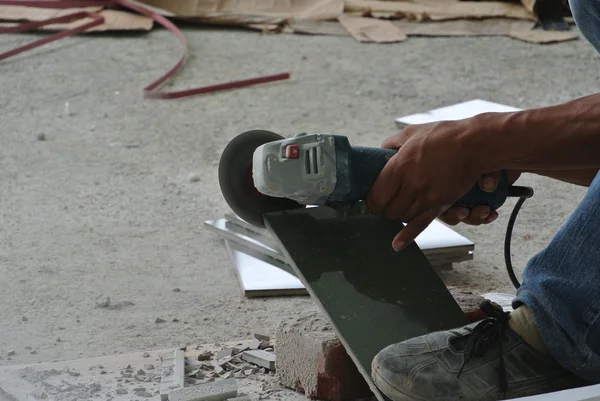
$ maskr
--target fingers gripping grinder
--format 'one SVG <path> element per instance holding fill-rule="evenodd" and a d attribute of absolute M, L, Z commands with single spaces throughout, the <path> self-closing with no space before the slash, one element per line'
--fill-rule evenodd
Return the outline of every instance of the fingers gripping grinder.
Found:
<path fill-rule="evenodd" d="M 226 202 L 239 217 L 256 226 L 264 227 L 263 214 L 271 212 L 300 208 L 309 205 L 335 206 L 352 204 L 365 200 L 380 171 L 397 150 L 351 146 L 347 137 L 339 135 L 320 133 L 307 134 L 303 132 L 287 139 L 273 132 L 261 130 L 251 130 L 238 135 L 225 148 L 219 164 L 219 183 Z M 469 208 L 481 205 L 496 209 L 502 206 L 509 195 L 521 197 L 529 195 L 530 188 L 509 186 L 506 172 L 503 172 L 497 190 L 492 193 L 484 192 L 476 185 L 455 204 Z"/>

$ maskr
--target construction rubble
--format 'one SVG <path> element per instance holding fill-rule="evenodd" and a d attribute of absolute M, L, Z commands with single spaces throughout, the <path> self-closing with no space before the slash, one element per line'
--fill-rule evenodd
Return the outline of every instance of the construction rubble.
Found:
<path fill-rule="evenodd" d="M 195 349 L 196 353 L 187 351 L 185 357 L 183 349 L 161 355 L 162 366 L 160 392 L 162 401 L 192 401 L 206 399 L 214 400 L 243 399 L 251 399 L 238 390 L 237 379 L 253 378 L 263 382 L 257 399 L 262 399 L 270 395 L 274 389 L 269 385 L 274 380 L 265 380 L 265 377 L 273 377 L 276 369 L 275 365 L 276 357 L 268 336 L 255 334 L 253 339 L 238 343 L 236 347 L 218 347 L 216 351 L 206 351 L 200 346 Z"/>

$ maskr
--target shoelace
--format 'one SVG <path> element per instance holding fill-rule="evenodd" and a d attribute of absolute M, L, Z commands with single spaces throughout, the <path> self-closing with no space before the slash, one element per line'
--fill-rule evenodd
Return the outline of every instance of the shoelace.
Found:
<path fill-rule="evenodd" d="M 499 386 L 503 399 L 505 398 L 508 386 L 505 366 L 502 348 L 502 343 L 506 336 L 509 318 L 509 313 L 497 310 L 488 300 L 480 304 L 480 308 L 488 318 L 484 319 L 471 330 L 468 335 L 458 335 L 467 341 L 466 343 L 463 355 L 463 362 L 457 374 L 456 378 L 458 379 L 465 366 L 473 356 L 481 357 L 496 344 L 499 355 Z"/>

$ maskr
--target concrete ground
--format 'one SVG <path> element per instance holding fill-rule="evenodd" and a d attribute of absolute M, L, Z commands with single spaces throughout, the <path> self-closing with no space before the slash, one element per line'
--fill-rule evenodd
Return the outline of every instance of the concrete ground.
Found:
<path fill-rule="evenodd" d="M 284 82 L 204 96 L 167 101 L 142 99 L 141 89 L 174 65 L 180 52 L 175 39 L 162 29 L 146 35 L 114 35 L 70 38 L 0 63 L 0 321 L 0 364 L 33 363 L 243 338 L 254 332 L 272 334 L 280 320 L 317 308 L 308 297 L 245 300 L 242 296 L 229 261 L 218 239 L 203 228 L 203 221 L 221 216 L 228 209 L 218 189 L 217 168 L 220 153 L 229 140 L 239 133 L 252 128 L 266 128 L 287 135 L 307 130 L 347 134 L 355 145 L 379 146 L 383 139 L 397 132 L 393 118 L 478 97 L 523 108 L 550 105 L 593 93 L 598 84 L 597 55 L 585 40 L 545 46 L 528 44 L 507 38 L 410 38 L 406 43 L 385 45 L 361 44 L 348 37 L 269 35 L 241 31 L 188 28 L 185 32 L 190 44 L 191 59 L 170 90 L 289 71 L 293 79 Z M 536 197 L 525 204 L 515 230 L 514 259 L 519 275 L 528 258 L 544 247 L 582 197 L 583 189 L 537 177 L 526 177 L 521 181 L 536 188 Z M 504 233 L 511 200 L 495 224 L 485 227 L 456 227 L 476 244 L 476 258 L 442 275 L 446 282 L 479 292 L 511 290 L 502 255 Z M 33 36 L 0 36 L 0 51 L 31 41 Z M 114 309 L 96 307 L 95 297 L 109 295 Z M 190 174 L 200 175 L 200 181 L 189 181 Z M 35 139 L 40 134 L 47 136 L 45 142 Z M 9 349 L 17 352 L 7 359 Z M 167 323 L 155 324 L 156 317 Z"/>

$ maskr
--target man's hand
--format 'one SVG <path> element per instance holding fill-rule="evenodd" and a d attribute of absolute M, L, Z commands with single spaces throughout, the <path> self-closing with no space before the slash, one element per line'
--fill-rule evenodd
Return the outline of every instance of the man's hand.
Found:
<path fill-rule="evenodd" d="M 477 225 L 488 224 L 496 220 L 498 216 L 498 212 L 486 206 L 477 206 L 470 210 L 466 208 L 456 207 L 451 208 L 447 211 L 438 216 L 438 219 L 447 224 L 453 226 L 462 222 L 468 225 L 479 226 Z M 490 192 L 494 192 L 499 184 L 500 176 L 499 172 L 490 174 L 485 174 L 479 179 L 478 184 L 479 188 L 483 191 Z M 513 184 L 517 181 L 521 174 L 519 171 L 508 171 L 509 186 Z"/>
<path fill-rule="evenodd" d="M 374 214 L 383 213 L 387 218 L 400 220 L 406 223 L 405 228 L 394 238 L 392 245 L 396 250 L 400 250 L 410 243 L 435 219 L 440 216 L 451 223 L 457 220 L 463 221 L 468 218 L 473 223 L 480 221 L 486 210 L 473 210 L 469 217 L 461 210 L 449 210 L 451 206 L 472 188 L 483 175 L 481 157 L 476 148 L 470 148 L 465 139 L 476 127 L 467 120 L 410 125 L 398 134 L 387 139 L 383 144 L 382 148 L 399 149 L 398 153 L 391 158 L 383 169 L 372 187 L 367 200 L 367 209 Z M 488 212 L 484 220 L 495 218 Z M 489 184 L 489 177 L 484 177 L 482 183 Z"/>

